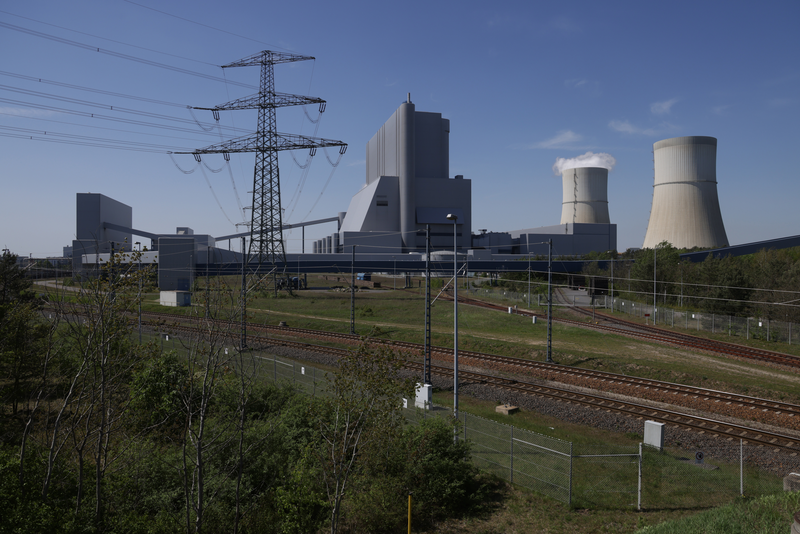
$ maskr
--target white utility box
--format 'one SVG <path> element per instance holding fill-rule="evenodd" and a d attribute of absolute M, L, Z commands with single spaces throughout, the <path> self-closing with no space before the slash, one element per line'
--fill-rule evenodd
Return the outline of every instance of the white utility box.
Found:
<path fill-rule="evenodd" d="M 662 450 L 664 443 L 664 430 L 665 424 L 653 421 L 645 421 L 644 426 L 644 444 Z"/>
<path fill-rule="evenodd" d="M 160 291 L 160 305 L 165 306 L 177 307 L 180 306 L 189 306 L 191 303 L 191 292 L 185 291 Z"/>
<path fill-rule="evenodd" d="M 432 405 L 432 384 L 422 384 L 416 383 L 416 392 L 415 407 L 425 409 L 429 409 Z"/>

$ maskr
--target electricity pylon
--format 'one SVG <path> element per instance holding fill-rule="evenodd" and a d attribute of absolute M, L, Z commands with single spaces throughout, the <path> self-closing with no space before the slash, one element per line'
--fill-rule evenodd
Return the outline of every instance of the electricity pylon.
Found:
<path fill-rule="evenodd" d="M 266 50 L 221 67 L 261 66 L 259 93 L 210 108 L 195 107 L 194 109 L 211 110 L 219 121 L 219 111 L 228 110 L 258 109 L 258 124 L 256 133 L 213 145 L 191 152 L 199 162 L 202 154 L 222 153 L 227 160 L 229 153 L 256 152 L 252 203 L 251 236 L 249 248 L 249 262 L 257 258 L 258 266 L 269 261 L 274 271 L 279 261 L 285 270 L 286 266 L 285 249 L 282 232 L 282 219 L 278 157 L 278 151 L 309 148 L 313 157 L 317 148 L 338 146 L 341 155 L 346 151 L 347 144 L 340 141 L 277 132 L 276 109 L 280 107 L 313 104 L 319 104 L 320 112 L 324 112 L 326 103 L 319 98 L 275 92 L 274 65 L 278 64 L 315 59 L 314 57 Z"/>

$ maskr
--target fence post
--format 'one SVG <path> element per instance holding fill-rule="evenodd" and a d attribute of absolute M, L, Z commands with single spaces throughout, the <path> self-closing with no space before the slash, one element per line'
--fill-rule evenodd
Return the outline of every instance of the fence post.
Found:
<path fill-rule="evenodd" d="M 731 330 L 732 320 L 732 316 L 729 315 L 729 338 L 731 335 Z"/>
<path fill-rule="evenodd" d="M 463 412 L 464 418 L 463 437 L 464 441 L 468 440 L 467 439 L 467 413 L 465 412 Z"/>
<path fill-rule="evenodd" d="M 638 488 L 637 509 L 641 511 L 642 491 L 642 444 L 640 441 L 639 446 L 638 469 Z"/>
<path fill-rule="evenodd" d="M 277 384 L 277 356 L 273 354 L 274 374 L 274 380 Z"/>
<path fill-rule="evenodd" d="M 715 315 L 716 314 L 712 313 L 712 333 L 715 333 Z"/>
<path fill-rule="evenodd" d="M 571 509 L 572 505 L 572 441 L 569 444 L 569 497 L 567 497 L 567 503 Z"/>
<path fill-rule="evenodd" d="M 747 317 L 746 320 L 746 339 L 750 340 L 749 339 L 749 317 Z"/>
<path fill-rule="evenodd" d="M 771 320 L 767 319 L 767 340 L 768 342 L 771 340 L 770 331 L 770 321 Z"/>
<path fill-rule="evenodd" d="M 513 443 L 514 439 L 513 434 L 513 426 L 511 426 L 510 431 L 510 437 L 511 435 L 510 444 L 510 481 L 513 485 L 513 478 L 514 468 L 513 464 L 514 456 L 514 450 Z"/>
<path fill-rule="evenodd" d="M 740 439 L 740 495 L 742 496 L 744 495 L 743 488 L 743 439 Z"/>

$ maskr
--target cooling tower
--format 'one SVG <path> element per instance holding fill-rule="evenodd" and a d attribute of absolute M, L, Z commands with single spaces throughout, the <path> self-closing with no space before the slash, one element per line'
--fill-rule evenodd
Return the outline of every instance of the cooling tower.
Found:
<path fill-rule="evenodd" d="M 665 241 L 677 248 L 715 248 L 729 246 L 722 219 L 717 192 L 716 169 L 717 138 L 701 136 L 689 136 L 662 140 L 654 144 L 654 159 L 655 173 L 653 199 L 649 223 L 643 247 L 652 248 Z"/>
<path fill-rule="evenodd" d="M 584 223 L 610 224 L 607 195 L 608 169 L 598 167 L 569 168 L 562 171 L 563 193 L 561 224 Z"/>

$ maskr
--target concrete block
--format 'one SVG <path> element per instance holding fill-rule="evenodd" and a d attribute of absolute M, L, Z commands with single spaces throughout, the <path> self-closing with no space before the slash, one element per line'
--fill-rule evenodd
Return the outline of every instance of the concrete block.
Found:
<path fill-rule="evenodd" d="M 503 404 L 505 405 L 500 405 L 496 407 L 496 411 L 497 413 L 501 413 L 506 415 L 510 415 L 520 410 L 519 409 L 519 408 L 515 406 L 507 405 L 509 404 Z"/>
<path fill-rule="evenodd" d="M 800 473 L 791 473 L 785 477 L 784 476 L 783 483 L 784 491 L 800 491 Z"/>

